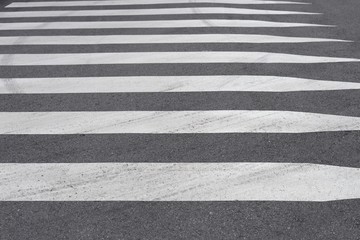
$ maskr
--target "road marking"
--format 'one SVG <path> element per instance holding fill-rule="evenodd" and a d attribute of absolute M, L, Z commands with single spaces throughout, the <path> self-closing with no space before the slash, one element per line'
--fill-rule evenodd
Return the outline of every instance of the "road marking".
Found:
<path fill-rule="evenodd" d="M 325 201 L 360 198 L 360 169 L 344 167 L 299 163 L 24 163 L 0 163 L 0 201 L 7 201 Z"/>
<path fill-rule="evenodd" d="M 151 134 L 192 133 L 292 133 L 315 132 L 338 131 L 355 131 L 360 130 L 360 117 L 355 117 L 302 112 L 282 111 L 235 110 L 216 110 L 214 111 L 116 111 L 74 112 L 0 112 L 0 134 L 77 134 L 86 133 L 101 134 L 128 133 Z"/>
<path fill-rule="evenodd" d="M 207 3 L 230 4 L 237 4 L 235 5 L 244 4 L 310 4 L 305 2 L 280 1 L 244 0 L 198 0 L 191 2 L 184 0 L 154 0 L 150 1 L 146 0 L 140 0 L 132 1 L 134 0 L 112 1 L 106 1 L 53 1 L 31 2 L 14 2 L 7 6 L 7 8 L 12 8 L 21 7 L 19 8 L 28 7 L 56 7 L 71 6 L 69 7 L 78 6 L 105 6 L 128 5 L 144 5 L 167 4 L 186 4 Z"/>
<path fill-rule="evenodd" d="M 299 43 L 322 42 L 353 42 L 351 41 L 337 39 L 319 38 L 290 37 L 269 35 L 247 34 L 173 34 L 169 35 L 165 34 L 163 35 L 100 35 L 78 36 L 34 36 L 0 37 L 0 45 L 58 45 L 79 44 L 83 45 L 98 44 L 141 44 L 164 43 Z"/>
<path fill-rule="evenodd" d="M 86 16 L 115 16 L 138 15 L 163 15 L 186 14 L 192 14 L 196 15 L 203 14 L 234 14 L 269 15 L 315 15 L 320 13 L 290 11 L 263 10 L 257 9 L 228 8 L 220 7 L 209 7 L 207 8 L 172 8 L 150 9 L 131 9 L 109 10 L 77 10 L 55 11 L 44 11 L 4 12 L 0 12 L 0 18 L 11 18 L 34 17 L 63 17 Z"/>
<path fill-rule="evenodd" d="M 48 65 L 82 65 L 105 64 L 148 64 L 195 63 L 321 63 L 344 62 L 359 62 L 360 59 L 316 56 L 301 55 L 277 53 L 263 52 L 241 52 L 229 51 L 225 52 L 219 51 L 204 51 L 202 52 L 132 52 L 110 53 L 94 53 L 40 54 L 0 54 L 0 66 L 25 66 Z"/>
<path fill-rule="evenodd" d="M 203 20 L 170 20 L 132 21 L 105 21 L 83 22 L 26 22 L 4 23 L 0 23 L 0 30 L 19 30 L 62 29 L 101 29 L 124 28 L 196 28 L 203 27 L 201 28 L 210 27 L 241 27 L 245 28 L 260 27 L 274 27 L 278 28 L 287 27 L 335 27 L 331 25 L 327 25 L 303 23 L 279 22 L 252 20 L 241 20 L 219 19 L 205 19 Z"/>
<path fill-rule="evenodd" d="M 315 91 L 356 89 L 360 89 L 360 83 L 351 82 L 329 81 L 307 79 L 275 76 L 266 76 L 226 75 L 221 76 L 153 76 L 119 77 L 91 77 L 69 78 L 24 78 L 0 79 L 0 94 L 12 94 L 10 93 L 33 94 L 76 93 L 108 93 L 115 92 L 119 93 L 132 92 L 207 92 L 230 91 L 267 92 Z M 17 92 L 9 84 L 16 87 Z"/>

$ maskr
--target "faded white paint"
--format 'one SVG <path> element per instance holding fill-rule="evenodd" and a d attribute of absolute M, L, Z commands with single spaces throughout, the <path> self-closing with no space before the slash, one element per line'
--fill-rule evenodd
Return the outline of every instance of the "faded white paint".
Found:
<path fill-rule="evenodd" d="M 25 163 L 0 163 L 0 201 L 7 201 L 325 201 L 360 198 L 360 169 L 352 168 L 299 163 Z"/>
<path fill-rule="evenodd" d="M 98 44 L 137 44 L 172 43 L 300 43 L 323 42 L 353 42 L 351 41 L 337 39 L 319 38 L 292 37 L 268 35 L 248 34 L 165 34 L 163 35 L 101 35 L 79 36 L 20 36 L 0 37 L 0 45 L 58 45 L 79 44 L 83 45 Z"/>
<path fill-rule="evenodd" d="M 91 77 L 69 78 L 20 78 L 0 79 L 0 94 L 21 93 L 21 94 L 48 93 L 106 93 L 117 92 L 121 93 L 130 92 L 214 92 L 225 91 L 274 92 L 309 91 L 343 90 L 348 89 L 360 89 L 360 83 L 352 82 L 327 81 L 275 76 L 218 75 L 220 76 L 145 76 L 123 77 Z"/>
<path fill-rule="evenodd" d="M 268 10 L 256 9 L 234 8 L 214 7 L 192 8 L 169 8 L 147 9 L 133 9 L 101 10 L 70 10 L 48 11 L 28 11 L 0 12 L 0 18 L 11 18 L 34 17 L 63 17 L 86 16 L 116 16 L 139 15 L 162 15 L 185 14 L 193 14 L 197 15 L 202 14 L 240 14 L 263 15 L 308 15 L 321 14 L 319 13 L 291 11 Z"/>
<path fill-rule="evenodd" d="M 159 134 L 182 133 L 292 133 L 360 130 L 360 117 L 354 117 L 324 114 L 286 111 L 231 110 L 216 110 L 214 111 L 118 111 L 72 112 L 0 112 L 0 134 L 71 134 L 90 133 L 95 134 L 110 133 L 136 133 Z"/>
<path fill-rule="evenodd" d="M 360 59 L 349 58 L 301 55 L 265 52 L 241 52 L 229 51 L 225 52 L 221 51 L 202 51 L 198 52 L 132 52 L 110 53 L 88 53 L 34 54 L 0 54 L 0 66 L 12 66 L 55 65 L 82 65 L 105 64 L 148 64 L 191 63 L 321 63 L 344 62 L 359 62 Z"/>
<path fill-rule="evenodd" d="M 150 0 L 152 1 L 146 0 L 127 0 L 115 1 L 109 0 L 107 1 L 103 0 L 101 1 L 57 1 L 25 2 L 20 2 L 22 1 L 12 3 L 7 6 L 8 8 L 23 7 L 46 7 L 77 6 L 105 6 L 128 5 L 143 5 L 166 4 L 173 4 L 209 3 L 232 4 L 310 4 L 305 2 L 285 1 L 279 1 L 257 0 L 198 0 L 194 1 L 180 0 Z"/>
<path fill-rule="evenodd" d="M 176 28 L 219 27 L 243 27 L 247 28 L 258 27 L 332 27 L 335 27 L 331 25 L 326 25 L 303 23 L 279 22 L 252 20 L 242 20 L 220 19 L 206 19 L 202 20 L 162 20 L 140 21 L 105 21 L 83 22 L 26 22 L 4 23 L 0 23 L 0 30 L 23 30 L 46 29 L 101 29 L 124 28 Z"/>

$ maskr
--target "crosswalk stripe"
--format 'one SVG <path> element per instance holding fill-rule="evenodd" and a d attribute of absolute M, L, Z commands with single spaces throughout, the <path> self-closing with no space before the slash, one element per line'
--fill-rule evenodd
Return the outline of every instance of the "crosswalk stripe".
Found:
<path fill-rule="evenodd" d="M 96 133 L 100 134 L 107 133 L 137 133 L 158 134 L 181 133 L 292 133 L 313 132 L 336 131 L 351 131 L 360 130 L 360 117 L 354 117 L 302 112 L 278 111 L 236 110 L 220 110 L 218 111 L 110 111 L 105 112 L 101 111 L 89 112 L 0 112 L 0 121 L 2 124 L 0 127 L 0 134 L 63 134 Z"/>
<path fill-rule="evenodd" d="M 351 41 L 336 39 L 318 38 L 291 37 L 270 35 L 250 34 L 166 34 L 164 35 L 111 35 L 67 36 L 42 36 L 0 37 L 0 45 L 62 45 L 79 44 L 83 45 L 100 44 L 140 44 L 163 43 L 299 43 L 322 42 L 351 42 Z"/>
<path fill-rule="evenodd" d="M 280 22 L 253 20 L 241 20 L 219 19 L 205 19 L 203 20 L 166 20 L 168 21 L 160 20 L 138 21 L 105 21 L 83 22 L 61 22 L 27 22 L 5 23 L 0 23 L 0 30 L 24 30 L 57 29 L 101 29 L 124 28 L 198 28 L 221 27 L 240 27 L 244 28 L 263 27 L 285 28 L 294 27 L 335 27 L 331 25 L 327 25 L 304 23 Z"/>
<path fill-rule="evenodd" d="M 360 89 L 360 83 L 352 82 L 328 81 L 276 76 L 266 76 L 224 75 L 222 76 L 156 76 L 118 77 L 103 77 L 61 78 L 26 78 L 0 79 L 0 94 L 23 93 L 33 94 L 64 93 L 107 93 L 146 92 L 203 92 L 226 91 L 271 92 L 313 91 L 337 90 L 352 89 Z"/>
<path fill-rule="evenodd" d="M 327 201 L 345 199 L 360 198 L 360 169 L 322 165 L 308 164 L 276 163 L 87 163 L 13 164 L 1 164 L 0 179 L 0 200 L 5 201 Z"/>
<path fill-rule="evenodd" d="M 285 1 L 279 1 L 257 0 L 198 0 L 191 2 L 184 0 L 154 0 L 150 1 L 146 0 L 138 0 L 134 1 L 130 0 L 118 1 L 108 1 L 54 1 L 32 2 L 14 2 L 8 5 L 7 8 L 26 7 L 57 7 L 72 6 L 70 7 L 79 6 L 106 6 L 129 5 L 143 5 L 166 4 L 175 4 L 196 3 L 194 4 L 201 3 L 208 3 L 231 4 L 291 4 L 310 4 L 305 2 Z"/>
<path fill-rule="evenodd" d="M 232 51 L 224 52 L 220 51 L 214 52 L 204 52 L 133 52 L 111 53 L 102 53 L 50 54 L 0 54 L 0 66 L 15 66 L 58 65 L 83 65 L 106 64 L 137 64 L 172 63 L 320 63 L 343 62 L 360 62 L 360 59 L 350 58 L 315 56 L 262 52 L 238 52 Z"/>
<path fill-rule="evenodd" d="M 264 15 L 317 15 L 321 13 L 290 11 L 267 10 L 257 9 L 229 8 L 213 7 L 206 7 L 204 8 L 171 8 L 149 9 L 131 9 L 109 10 L 77 10 L 55 11 L 30 11 L 18 12 L 20 11 L 12 12 L 0 12 L 0 18 L 11 18 L 34 17 L 63 17 L 86 16 L 115 16 L 138 15 L 162 15 L 185 14 L 193 14 L 197 15 L 202 14 L 241 14 Z"/>

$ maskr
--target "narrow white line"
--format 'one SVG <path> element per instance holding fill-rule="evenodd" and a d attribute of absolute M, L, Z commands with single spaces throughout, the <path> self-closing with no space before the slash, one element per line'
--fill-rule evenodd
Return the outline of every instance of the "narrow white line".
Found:
<path fill-rule="evenodd" d="M 0 201 L 327 201 L 360 198 L 360 169 L 355 168 L 299 163 L 24 163 L 0 163 Z"/>
<path fill-rule="evenodd" d="M 163 134 L 178 133 L 293 133 L 360 130 L 360 117 L 354 117 L 301 112 L 281 111 L 234 110 L 220 110 L 216 111 L 119 111 L 113 112 L 109 111 L 105 112 L 98 111 L 92 112 L 0 112 L 0 134 L 71 134 L 90 133 L 94 134 L 131 133 Z"/>
<path fill-rule="evenodd" d="M 283 1 L 249 0 L 196 0 L 196 2 L 191 2 L 184 0 L 151 0 L 153 1 L 145 0 L 140 0 L 132 1 L 134 0 L 112 1 L 106 1 L 54 1 L 32 2 L 14 2 L 7 6 L 7 8 L 24 7 L 42 7 L 73 6 L 105 6 L 128 5 L 145 5 L 162 4 L 201 3 L 210 3 L 231 4 L 310 4 L 303 2 Z"/>
<path fill-rule="evenodd" d="M 193 14 L 197 15 L 202 14 L 240 14 L 263 15 L 308 15 L 321 14 L 319 13 L 288 11 L 265 10 L 253 9 L 231 8 L 217 7 L 211 7 L 207 8 L 172 8 L 150 9 L 132 9 L 110 10 L 78 10 L 56 11 L 44 11 L 4 12 L 0 12 L 0 18 L 11 18 L 34 17 L 63 17 L 86 16 L 115 16 L 138 15 L 163 15 L 186 14 Z"/>
<path fill-rule="evenodd" d="M 25 66 L 48 65 L 82 65 L 105 64 L 151 64 L 190 63 L 320 63 L 343 62 L 359 62 L 360 59 L 313 56 L 289 54 L 262 52 L 235 52 L 231 51 L 225 52 L 213 52 L 132 52 L 110 53 L 78 53 L 74 54 L 70 53 L 64 54 L 6 54 L 0 55 L 0 66 Z"/>
<path fill-rule="evenodd" d="M 275 92 L 308 91 L 342 90 L 349 89 L 360 89 L 360 83 L 351 82 L 325 81 L 297 78 L 270 76 L 250 76 L 242 75 L 238 76 L 232 75 L 222 76 L 158 76 L 154 77 L 150 76 L 134 77 L 94 77 L 72 78 L 26 78 L 0 79 L 0 94 L 7 94 L 16 93 L 27 94 L 82 93 L 107 93 L 116 92 L 120 93 L 131 92 L 207 92 L 224 91 Z M 10 87 L 15 85 L 16 88 Z"/>
<path fill-rule="evenodd" d="M 83 45 L 98 44 L 141 44 L 164 43 L 300 43 L 323 42 L 351 42 L 351 41 L 335 39 L 321 38 L 288 37 L 282 36 L 248 34 L 188 34 L 184 35 L 180 34 L 170 35 L 104 35 L 82 36 L 28 36 L 6 37 L 0 37 L 0 45 L 58 45 L 79 44 Z"/>
<path fill-rule="evenodd" d="M 174 20 L 134 21 L 108 21 L 86 22 L 27 22 L 5 23 L 0 23 L 0 30 L 29 30 L 52 29 L 100 29 L 123 28 L 176 28 L 219 27 L 244 27 L 248 28 L 255 27 L 280 27 L 278 28 L 287 27 L 335 27 L 330 25 L 326 25 L 302 23 L 276 22 L 267 21 L 249 20 L 214 19 L 207 19 L 205 20 Z"/>

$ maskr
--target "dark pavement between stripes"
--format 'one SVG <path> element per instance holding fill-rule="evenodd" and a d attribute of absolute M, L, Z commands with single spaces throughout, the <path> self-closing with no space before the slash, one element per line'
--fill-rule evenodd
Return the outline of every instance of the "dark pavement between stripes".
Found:
<path fill-rule="evenodd" d="M 258 4 L 261 0 L 167 0 L 1 0 L 0 5 L 0 240 L 22 240 L 77 239 L 82 240 L 125 239 L 319 239 L 360 240 L 360 84 L 360 45 L 360 0 L 290 0 L 280 4 L 273 0 L 267 4 Z M 200 34 L 219 39 L 231 35 L 258 35 L 257 40 L 266 40 L 267 36 L 292 37 L 279 42 L 206 42 L 171 42 L 170 35 L 184 35 L 184 39 Z M 279 76 L 285 78 L 255 83 L 251 77 L 247 85 L 207 85 L 200 80 L 212 76 Z M 125 43 L 76 43 L 72 37 L 110 36 L 129 36 Z M 130 91 L 125 91 L 109 78 L 148 77 L 149 84 L 124 84 Z M 200 164 L 248 164 L 237 174 L 226 175 L 226 165 L 219 165 L 219 169 L 196 167 Z M 218 115 L 221 110 L 250 117 L 245 128 L 238 129 L 236 120 Z M 248 9 L 321 13 L 317 14 L 255 15 Z M 91 56 L 102 54 L 135 53 L 131 59 L 103 58 L 105 64 Z M 153 11 L 152 15 L 103 15 L 112 10 Z M 13 12 L 30 12 L 67 11 L 55 16 L 18 16 Z M 84 112 L 114 112 L 109 119 L 80 117 Z M 179 62 L 176 54 L 185 52 L 194 53 L 199 62 Z M 210 62 L 201 55 L 205 52 L 215 52 L 228 62 Z M 284 24 L 301 23 L 327 26 L 286 27 L 263 26 L 280 22 Z M 87 82 L 108 81 L 109 86 L 101 92 Z M 243 20 L 250 27 L 220 26 L 222 20 L 229 24 Z M 99 15 L 75 16 L 82 10 L 91 11 L 103 10 Z M 113 124 L 110 120 L 127 111 L 130 117 Z M 39 79 L 57 82 L 53 89 L 40 83 Z M 323 57 L 328 62 L 310 62 L 308 56 Z M 318 42 L 296 42 L 295 38 L 316 38 Z M 221 9 L 225 12 L 199 14 L 205 9 Z M 161 36 L 147 44 L 142 35 Z M 177 118 L 171 112 L 197 111 Z M 142 27 L 124 27 L 127 21 L 138 22 Z M 115 187 L 120 180 L 125 187 L 123 195 Z M 147 57 L 139 58 L 136 54 L 153 53 L 154 61 Z M 224 52 L 238 52 L 238 57 L 228 59 Z M 211 179 L 201 169 L 215 169 Z M 98 164 L 99 170 L 86 169 L 86 164 Z M 200 76 L 196 84 L 190 83 L 189 76 Z M 136 117 L 148 111 L 154 111 L 154 116 Z M 236 9 L 245 9 L 249 14 L 236 14 Z M 143 173 L 141 165 L 150 167 L 150 173 Z M 39 36 L 42 42 L 32 42 L 31 36 Z M 241 52 L 258 53 L 255 59 Z M 336 171 L 349 172 L 336 179 Z M 263 111 L 269 111 L 269 116 L 256 117 Z M 66 85 L 68 79 L 77 80 L 77 84 Z M 108 28 L 102 23 L 113 24 L 119 27 Z M 171 76 L 183 77 L 179 84 Z M 40 55 L 49 57 L 37 64 Z M 288 112 L 300 113 L 292 119 Z M 155 82 L 165 76 L 165 83 Z M 18 170 L 23 163 L 30 167 Z M 173 52 L 173 56 L 164 56 L 165 52 Z M 146 182 L 150 187 L 135 185 Z M 80 59 L 79 54 L 91 53 Z M 242 188 L 237 195 L 232 191 Z M 307 86 L 310 80 L 315 88 Z M 177 176 L 187 176 L 179 181 Z M 161 23 L 149 25 L 149 21 Z M 286 188 L 298 184 L 298 188 Z M 333 39 L 346 41 L 323 41 Z M 172 9 L 169 15 L 163 12 Z M 289 4 L 305 2 L 311 4 Z M 65 45 L 61 39 L 68 39 Z M 275 54 L 289 54 L 284 57 Z"/>

